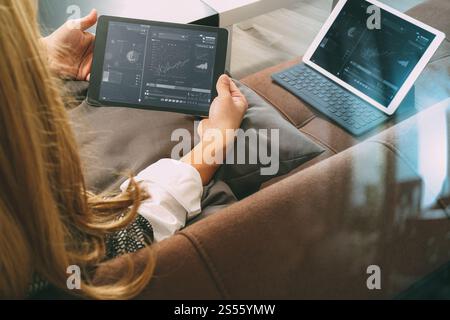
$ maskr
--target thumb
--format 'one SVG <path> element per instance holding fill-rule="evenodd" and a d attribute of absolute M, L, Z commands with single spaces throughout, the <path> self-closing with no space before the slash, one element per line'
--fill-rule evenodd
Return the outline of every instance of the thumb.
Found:
<path fill-rule="evenodd" d="M 231 96 L 230 82 L 231 82 L 229 77 L 226 75 L 222 75 L 219 79 L 217 83 L 217 91 L 218 95 L 222 97 Z"/>
<path fill-rule="evenodd" d="M 84 31 L 95 25 L 97 23 L 98 15 L 97 10 L 93 9 L 88 15 L 82 18 L 71 21 L 70 24 L 74 29 L 80 29 L 78 30 Z"/>

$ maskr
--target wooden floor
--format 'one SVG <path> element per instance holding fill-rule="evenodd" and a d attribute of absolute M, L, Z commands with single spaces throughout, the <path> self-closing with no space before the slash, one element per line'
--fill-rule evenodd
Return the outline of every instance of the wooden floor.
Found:
<path fill-rule="evenodd" d="M 257 17 L 233 27 L 233 39 L 231 63 L 231 74 L 238 79 L 257 71 L 303 54 L 311 43 L 330 13 L 332 5 L 332 0 L 303 0 L 291 7 L 277 10 L 268 14 Z M 425 0 L 382 0 L 400 11 L 405 11 Z"/>

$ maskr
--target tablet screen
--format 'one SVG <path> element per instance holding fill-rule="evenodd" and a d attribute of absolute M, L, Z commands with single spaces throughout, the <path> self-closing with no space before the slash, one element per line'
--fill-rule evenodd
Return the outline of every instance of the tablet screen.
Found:
<path fill-rule="evenodd" d="M 385 10 L 381 10 L 380 28 L 368 29 L 368 7 L 371 3 L 358 0 L 348 0 L 331 27 L 310 59 L 314 63 L 384 106 L 388 107 L 420 60 L 432 43 L 436 36 L 432 33 Z"/>
<path fill-rule="evenodd" d="M 135 24 L 126 22 L 110 21 L 108 25 L 101 82 L 99 92 L 99 100 L 120 103 L 124 103 L 144 106 L 162 106 L 175 107 L 179 109 L 196 107 L 200 110 L 208 110 L 212 99 L 212 88 L 218 36 L 217 32 L 209 31 L 203 31 L 154 25 Z"/>

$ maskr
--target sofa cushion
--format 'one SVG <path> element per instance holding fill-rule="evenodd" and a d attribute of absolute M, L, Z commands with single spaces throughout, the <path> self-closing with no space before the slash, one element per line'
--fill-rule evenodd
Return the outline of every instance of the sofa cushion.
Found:
<path fill-rule="evenodd" d="M 130 173 L 136 174 L 160 159 L 170 157 L 171 150 L 177 143 L 171 141 L 172 132 L 176 129 L 181 128 L 188 130 L 192 135 L 194 131 L 194 117 L 178 114 L 125 108 L 93 107 L 84 102 L 80 106 L 70 111 L 73 127 L 79 143 L 85 168 L 85 174 L 88 188 L 94 191 L 116 190 L 125 179 L 125 174 Z"/>
<path fill-rule="evenodd" d="M 238 198 L 241 199 L 258 191 L 263 183 L 279 176 L 287 174 L 296 168 L 314 158 L 325 151 L 322 147 L 300 132 L 289 122 L 284 119 L 275 109 L 251 89 L 241 83 L 237 82 L 238 86 L 247 98 L 249 103 L 250 108 L 244 118 L 241 128 L 245 131 L 253 131 L 259 140 L 254 143 L 246 143 L 247 164 L 225 164 L 219 171 L 217 175 L 217 179 L 225 181 L 230 187 Z M 271 155 L 274 161 L 279 162 L 277 170 L 270 174 L 266 175 L 262 174 L 261 169 L 269 166 L 263 164 L 258 156 L 261 150 L 261 141 L 267 148 L 264 152 L 272 153 L 272 147 L 279 149 L 277 154 Z M 279 131 L 278 140 L 272 140 L 271 130 Z M 252 156 L 258 159 L 257 163 L 249 164 L 248 161 Z M 268 129 L 269 131 L 258 132 L 257 129 Z M 238 148 L 235 144 L 235 156 Z M 271 164 L 275 170 L 275 165 Z"/>

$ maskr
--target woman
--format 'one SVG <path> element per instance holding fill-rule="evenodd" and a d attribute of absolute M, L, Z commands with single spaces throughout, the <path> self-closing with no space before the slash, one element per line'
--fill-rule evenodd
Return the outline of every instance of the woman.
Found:
<path fill-rule="evenodd" d="M 92 62 L 93 36 L 84 31 L 96 23 L 97 15 L 95 11 L 85 18 L 67 23 L 49 37 L 40 40 L 36 18 L 36 1 L 0 0 L 0 55 L 2 62 L 0 73 L 0 200 L 0 298 L 24 298 L 39 292 L 42 283 L 66 291 L 67 267 L 73 265 L 81 266 L 83 283 L 78 294 L 88 298 L 126 299 L 136 296 L 151 279 L 155 261 L 150 248 L 148 264 L 140 275 L 127 275 L 106 286 L 97 286 L 90 281 L 97 265 L 107 259 L 142 248 L 152 236 L 156 241 L 166 238 L 184 226 L 188 218 L 200 213 L 200 200 L 203 185 L 209 182 L 218 168 L 205 150 L 223 151 L 234 140 L 230 139 L 209 141 L 203 140 L 181 161 L 164 159 L 148 168 L 122 186 L 122 193 L 109 198 L 93 195 L 86 190 L 79 153 L 68 122 L 63 100 L 53 75 L 80 80 L 88 79 Z M 207 129 L 226 130 L 239 128 L 247 108 L 247 102 L 234 83 L 227 76 L 222 76 L 217 85 L 219 96 L 212 104 L 210 118 L 202 122 L 199 132 L 202 138 Z M 130 231 L 134 235 L 124 241 Z"/>

